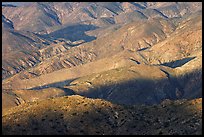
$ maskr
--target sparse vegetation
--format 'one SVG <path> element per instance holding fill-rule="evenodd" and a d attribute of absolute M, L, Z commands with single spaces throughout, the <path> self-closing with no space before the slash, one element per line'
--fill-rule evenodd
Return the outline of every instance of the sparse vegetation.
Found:
<path fill-rule="evenodd" d="M 124 106 L 113 104 L 109 102 L 97 99 L 92 99 L 86 98 L 79 96 L 72 96 L 67 99 L 63 98 L 55 98 L 55 104 L 53 104 L 53 101 L 49 100 L 40 101 L 37 107 L 34 102 L 34 104 L 30 105 L 26 103 L 19 106 L 11 109 L 11 113 L 3 116 L 3 125 L 2 129 L 4 134 L 36 134 L 35 131 L 41 134 L 57 134 L 55 133 L 64 134 L 93 134 L 91 135 L 104 133 L 107 134 L 151 134 L 186 134 L 186 131 L 182 129 L 189 129 L 188 134 L 201 134 L 202 110 L 196 107 L 202 105 L 202 99 L 200 99 L 189 101 L 178 101 L 176 102 L 170 101 L 166 107 L 165 111 L 160 105 L 153 106 Z M 71 104 L 75 104 L 75 100 L 86 102 L 88 106 L 86 108 L 82 105 L 80 105 L 76 108 Z M 68 112 L 63 110 L 59 107 L 66 104 L 69 108 Z M 21 110 L 29 106 L 28 112 L 24 113 Z M 31 119 L 30 118 L 33 112 L 39 116 Z M 57 111 L 52 113 L 47 110 L 51 108 Z M 100 108 L 101 112 L 96 114 L 97 109 Z M 145 108 L 145 113 L 141 114 L 141 109 L 144 110 Z M 19 119 L 17 124 L 14 118 Z M 14 127 L 17 126 L 23 130 L 20 130 Z M 116 111 L 118 114 L 117 119 L 115 116 Z M 61 118 L 62 115 L 67 116 L 62 119 Z M 180 110 L 173 112 L 169 110 Z M 75 117 L 69 117 L 70 114 Z M 11 114 L 14 116 L 10 118 Z M 23 122 L 26 121 L 27 125 Z M 102 103 L 107 105 L 101 105 Z M 27 132 L 23 132 L 24 129 Z M 90 104 L 94 103 L 94 105 Z M 141 119 L 137 118 L 141 117 Z M 46 126 L 46 128 L 42 127 Z M 113 112 L 109 111 L 112 110 Z"/>
<path fill-rule="evenodd" d="M 95 2 L 46 2 L 33 2 L 15 6 L 2 2 L 2 130 L 4 135 L 14 134 L 23 135 L 135 135 L 202 135 L 202 32 L 202 2 Z"/>

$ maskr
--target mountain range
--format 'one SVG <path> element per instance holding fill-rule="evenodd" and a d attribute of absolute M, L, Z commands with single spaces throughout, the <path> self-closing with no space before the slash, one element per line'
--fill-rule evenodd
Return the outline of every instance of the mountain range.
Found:
<path fill-rule="evenodd" d="M 13 4 L 2 3 L 2 106 L 3 134 L 201 134 L 202 120 L 202 50 L 202 2 L 30 2 L 30 3 Z M 177 130 L 173 125 L 181 122 L 179 126 L 181 130 Z M 98 112 L 99 110 L 93 108 L 101 108 L 104 112 Z M 167 108 L 161 107 L 167 102 Z M 147 116 L 147 121 L 140 119 Z M 46 125 L 50 125 L 48 129 L 44 130 Z M 93 121 L 99 121 L 98 125 Z M 84 125 L 78 129 L 78 125 Z M 165 112 L 169 114 L 166 118 Z"/>

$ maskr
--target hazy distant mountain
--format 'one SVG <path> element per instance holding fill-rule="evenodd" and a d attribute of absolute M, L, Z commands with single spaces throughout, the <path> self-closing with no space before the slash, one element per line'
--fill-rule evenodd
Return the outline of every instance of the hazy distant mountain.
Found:
<path fill-rule="evenodd" d="M 2 5 L 10 5 L 19 6 L 28 5 L 32 3 L 33 2 L 2 2 Z"/>
<path fill-rule="evenodd" d="M 59 2 L 61 3 L 43 2 L 45 3 L 39 2 L 41 3 L 34 3 L 27 5 L 17 7 L 3 6 L 2 9 L 2 14 L 12 21 L 16 29 L 21 30 L 27 30 L 36 32 L 41 33 L 49 33 L 52 31 L 52 27 L 64 25 L 72 23 L 93 24 L 91 25 L 101 26 L 118 23 L 125 23 L 136 20 L 141 19 L 145 19 L 155 17 L 169 18 L 176 17 L 181 17 L 187 14 L 195 12 L 202 9 L 201 4 L 197 3 L 174 3 L 176 2 L 168 3 L 170 2 L 164 3 L 155 3 L 153 4 L 147 3 L 143 5 L 141 3 L 133 2 Z"/>

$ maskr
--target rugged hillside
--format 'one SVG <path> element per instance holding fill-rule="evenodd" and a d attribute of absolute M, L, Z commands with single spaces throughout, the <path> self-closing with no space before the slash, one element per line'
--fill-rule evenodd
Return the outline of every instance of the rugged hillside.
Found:
<path fill-rule="evenodd" d="M 10 111 L 2 117 L 2 128 L 3 134 L 36 135 L 43 134 L 52 135 L 50 134 L 61 135 L 109 135 L 120 135 L 124 134 L 135 135 L 156 135 L 160 134 L 167 135 L 202 135 L 202 99 L 198 99 L 189 101 L 185 100 L 174 101 L 164 101 L 161 105 L 149 106 L 122 106 L 98 99 L 90 99 L 79 96 L 67 96 L 64 97 L 35 102 L 26 104 L 10 109 Z"/>
<path fill-rule="evenodd" d="M 43 62 L 29 70 L 31 73 L 31 77 L 39 76 L 45 74 L 58 70 L 65 68 L 69 68 L 80 65 L 95 61 L 100 59 L 110 57 L 121 52 L 125 50 L 130 50 L 134 51 L 150 47 L 154 44 L 159 42 L 166 38 L 175 28 L 175 27 L 170 21 L 161 19 L 160 20 L 154 19 L 154 20 L 134 22 L 126 25 L 115 31 L 110 33 L 107 35 L 91 42 L 82 44 L 69 49 L 70 50 L 64 50 L 65 52 L 54 55 L 56 56 L 50 57 L 50 51 L 47 56 L 51 58 L 46 58 Z M 23 75 L 28 75 L 28 70 L 19 75 L 22 79 Z M 111 48 L 113 50 L 106 50 Z M 59 41 L 57 45 L 60 45 Z"/>
<path fill-rule="evenodd" d="M 21 72 L 8 79 L 3 80 L 3 89 L 10 89 L 14 90 L 27 89 L 38 89 L 42 89 L 50 87 L 58 87 L 70 89 L 76 94 L 94 98 L 101 98 L 121 104 L 150 104 L 159 103 L 165 99 L 176 99 L 187 98 L 192 99 L 201 97 L 202 93 L 202 58 L 201 21 L 202 17 L 200 12 L 180 20 L 176 26 L 169 20 L 157 19 L 146 21 L 142 21 L 136 24 L 135 22 L 123 26 L 114 32 L 105 36 L 102 36 L 96 40 L 89 43 L 85 43 L 78 46 L 73 47 L 73 43 L 68 41 L 63 40 L 39 50 L 43 59 L 37 66 Z M 187 43 L 182 44 L 183 40 Z M 193 23 L 195 27 L 191 27 Z M 184 40 L 187 36 L 188 40 Z M 119 39 L 122 41 L 115 41 Z"/>
<path fill-rule="evenodd" d="M 45 33 L 49 32 L 49 28 L 55 26 L 59 26 L 65 24 L 84 22 L 84 23 L 89 22 L 93 25 L 101 26 L 106 25 L 118 23 L 126 23 L 136 19 L 150 18 L 155 17 L 171 18 L 174 17 L 181 17 L 186 14 L 192 13 L 202 9 L 201 3 L 192 3 L 188 2 L 184 3 L 180 2 L 180 3 L 171 2 L 159 3 L 154 3 L 148 2 L 144 3 L 136 2 L 65 2 L 61 3 L 55 2 L 54 3 L 50 2 L 38 2 L 40 3 L 35 3 L 19 6 L 13 7 L 15 6 L 3 6 L 3 14 L 9 19 L 13 21 L 16 29 L 32 30 L 32 31 L 41 33 Z M 30 26 L 30 22 L 32 22 L 32 28 L 28 26 Z"/>
<path fill-rule="evenodd" d="M 37 65 L 41 61 L 41 56 L 37 55 L 40 52 L 32 49 L 36 46 L 42 48 L 48 44 L 52 44 L 51 40 L 56 40 L 57 45 L 64 45 L 57 40 L 60 40 L 75 42 L 71 45 L 78 45 L 88 41 L 92 41 L 99 37 L 104 36 L 104 32 L 110 35 L 90 44 L 97 45 L 94 49 L 87 46 L 86 50 L 94 50 L 91 52 L 97 56 L 102 57 L 107 56 L 106 51 L 110 44 L 114 49 L 110 55 L 116 54 L 117 51 L 121 51 L 123 49 L 134 50 L 147 48 L 162 40 L 175 30 L 176 26 L 169 20 L 175 17 L 179 18 L 187 16 L 192 13 L 202 10 L 202 8 L 199 3 L 159 3 L 117 2 L 89 2 L 85 3 L 71 2 L 60 3 L 44 2 L 39 3 L 32 3 L 20 6 L 2 5 L 3 47 L 3 53 L 7 53 L 11 54 L 9 57 L 4 56 L 3 67 L 3 79 L 8 77 L 21 71 Z M 61 59 L 61 54 L 51 59 L 46 63 L 42 63 L 44 69 L 47 68 L 47 70 L 43 70 L 43 74 L 52 72 L 60 69 L 85 63 L 94 60 L 93 58 L 82 61 L 75 56 L 67 56 L 71 51 L 62 56 L 65 59 Z M 16 54 L 12 54 L 10 52 L 13 48 L 22 49 L 22 47 L 26 47 L 23 52 L 17 52 L 21 55 Z M 56 49 L 65 51 L 68 48 L 64 46 Z M 46 52 L 45 57 L 51 57 L 53 53 Z M 38 68 L 32 72 L 35 75 L 42 75 L 37 72 Z M 130 23 L 117 31 L 118 27 L 128 23 Z M 82 56 L 79 51 L 74 55 Z M 3 28 L 12 28 L 12 30 L 6 30 Z M 15 56 L 20 56 L 16 61 Z M 107 46 L 102 46 L 104 41 L 108 41 L 103 45 Z M 31 50 L 35 55 L 30 54 Z M 52 46 L 47 48 L 52 50 Z M 42 35 L 33 34 L 33 32 Z M 67 66 L 66 62 L 70 62 Z M 20 32 L 15 30 L 21 30 Z M 113 41 L 113 39 L 119 43 Z M 23 46 L 25 45 L 31 45 L 29 46 Z M 136 22 L 131 24 L 131 22 Z M 99 53 L 103 55 L 98 55 Z"/>
<path fill-rule="evenodd" d="M 111 134 L 133 134 L 137 135 L 142 134 L 154 135 L 163 134 L 171 135 L 178 134 L 201 134 L 202 122 L 202 42 L 202 7 L 200 2 L 149 2 L 32 2 L 25 4 L 21 3 L 16 6 L 2 3 L 2 106 L 3 134 L 10 134 Z"/>
<path fill-rule="evenodd" d="M 139 52 L 152 64 L 162 64 L 170 62 L 172 62 L 190 57 L 196 57 L 196 53 L 197 53 L 202 50 L 202 14 L 201 12 L 197 12 L 197 13 L 187 17 L 184 19 L 180 20 L 175 31 L 168 36 L 168 38 L 156 44 L 150 48 L 146 50 Z"/>
<path fill-rule="evenodd" d="M 66 51 L 70 49 L 71 47 L 76 46 L 84 42 L 82 41 L 78 41 L 72 42 L 68 40 L 60 39 L 53 41 L 54 40 L 44 38 L 34 33 L 26 31 L 18 31 L 14 29 L 10 26 L 9 28 L 8 24 L 7 24 L 8 28 L 4 27 L 3 26 L 2 35 L 2 67 L 3 71 L 2 76 L 3 79 L 8 78 L 8 77 L 27 69 L 31 68 L 35 66 L 41 62 L 50 58 L 58 54 Z M 9 21 L 5 19 L 8 23 L 10 23 Z M 2 25 L 5 24 L 2 21 Z"/>
<path fill-rule="evenodd" d="M 26 74 L 25 76 L 26 73 L 19 73 L 19 74 L 7 79 L 3 81 L 3 88 L 8 89 L 20 89 L 31 88 L 49 85 L 50 84 L 58 83 L 68 80 L 69 82 L 72 78 L 73 79 L 94 73 L 98 73 L 104 71 L 124 66 L 135 65 L 138 59 L 142 63 L 144 63 L 144 60 L 138 55 L 128 51 L 124 51 L 111 57 L 112 58 L 104 58 L 97 61 L 92 62 L 84 64 L 85 65 L 78 65 L 78 66 L 60 70 L 47 74 L 39 76 L 35 76 L 34 78 L 29 78 L 33 75 L 29 76 L 28 74 L 29 79 L 25 79 Z M 104 67 L 101 67 L 101 64 L 104 64 Z M 18 76 L 23 76 L 25 77 L 20 77 Z M 46 78 L 49 77 L 49 79 Z"/>
<path fill-rule="evenodd" d="M 173 62 L 177 61 L 176 67 L 179 67 L 198 56 L 202 54 L 196 55 L 202 47 L 201 26 L 201 14 L 199 13 L 195 15 L 187 18 L 176 27 L 170 20 L 156 19 L 147 21 L 135 22 L 126 25 L 112 33 L 91 42 L 82 44 L 78 46 L 70 48 L 69 50 L 62 49 L 63 52 L 59 52 L 50 57 L 51 53 L 45 54 L 47 50 L 41 50 L 46 59 L 35 67 L 33 67 L 27 71 L 21 72 L 13 77 L 3 81 L 3 87 L 15 89 L 16 88 L 31 88 L 50 84 L 72 79 L 83 76 L 108 70 L 115 68 L 126 66 L 130 62 L 134 62 L 137 64 L 152 64 L 163 65 L 171 67 Z M 185 47 L 182 46 L 182 43 L 187 35 L 189 38 L 186 42 Z M 119 59 L 129 61 L 126 63 L 121 64 Z M 195 27 L 186 27 L 196 23 Z M 182 29 L 178 28 L 183 25 L 187 25 Z M 103 67 L 96 67 L 96 63 L 99 66 L 105 66 Z M 97 68 L 95 70 L 87 68 Z M 60 43 L 55 45 L 61 46 Z M 201 66 L 196 69 L 201 69 Z M 50 76 L 50 79 L 45 78 Z M 164 50 L 166 54 L 163 54 Z"/>
<path fill-rule="evenodd" d="M 35 32 L 42 32 L 47 28 L 45 27 L 50 27 L 56 25 L 60 25 L 60 23 L 57 19 L 57 17 L 53 11 L 45 6 L 39 3 L 33 3 L 33 4 L 26 6 L 18 7 L 3 6 L 2 9 L 3 15 L 4 15 L 14 23 L 14 28 L 18 30 L 25 30 Z"/>
<path fill-rule="evenodd" d="M 30 33 L 26 34 L 24 34 L 20 32 L 18 32 L 12 29 L 3 29 L 2 32 L 2 59 L 3 79 L 7 77 L 17 73 L 25 69 L 33 66 L 39 62 L 40 60 L 38 49 L 46 46 L 50 43 L 49 41 L 38 37 L 38 36 L 35 35 Z"/>

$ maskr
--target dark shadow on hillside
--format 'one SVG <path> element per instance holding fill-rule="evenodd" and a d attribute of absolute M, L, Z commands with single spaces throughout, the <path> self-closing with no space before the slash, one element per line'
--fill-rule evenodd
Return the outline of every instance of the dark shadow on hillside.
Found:
<path fill-rule="evenodd" d="M 28 89 L 31 90 L 36 90 L 43 89 L 47 88 L 52 87 L 62 88 L 68 84 L 69 84 L 76 79 L 70 79 L 68 80 L 62 81 L 50 84 L 36 87 Z"/>
<path fill-rule="evenodd" d="M 150 47 L 147 47 L 139 49 L 136 51 L 143 51 L 149 48 Z"/>
<path fill-rule="evenodd" d="M 44 35 L 44 37 L 53 37 L 55 39 L 62 38 L 68 40 L 74 41 L 83 40 L 86 42 L 89 42 L 96 39 L 96 37 L 92 36 L 88 36 L 88 35 L 84 33 L 87 31 L 94 30 L 98 28 L 99 27 L 97 27 L 93 25 L 79 24 L 75 24 L 73 25 L 69 25 L 67 26 L 50 33 L 51 34 Z"/>
<path fill-rule="evenodd" d="M 107 100 L 113 103 L 130 105 L 141 104 L 151 105 L 161 103 L 163 100 L 168 99 L 172 100 L 183 99 L 192 99 L 202 97 L 202 70 L 200 70 L 185 75 L 180 77 L 176 77 L 176 78 L 172 76 L 166 72 L 164 73 L 168 76 L 164 79 L 157 80 L 141 79 L 142 78 L 137 79 L 133 79 L 128 81 L 124 81 L 120 83 L 114 84 L 104 83 L 106 84 L 99 86 L 101 87 L 94 87 L 91 82 L 88 82 L 88 85 L 84 86 L 89 90 L 84 91 L 82 90 L 77 91 L 73 91 L 75 95 L 76 94 L 91 98 L 99 98 Z M 67 80 L 69 81 L 65 81 L 47 85 L 43 87 L 56 87 L 61 88 L 60 87 L 65 89 L 68 88 L 69 90 L 69 86 L 71 82 L 71 81 Z M 80 89 L 80 85 L 74 84 L 75 85 L 70 85 L 76 88 L 79 87 Z M 83 83 L 87 83 L 87 81 L 83 81 Z"/>
<path fill-rule="evenodd" d="M 174 61 L 161 64 L 162 65 L 167 66 L 172 68 L 181 67 L 183 65 L 196 58 L 197 57 L 188 57 L 186 58 Z"/>
<path fill-rule="evenodd" d="M 149 80 L 145 79 L 134 79 L 136 80 L 132 80 L 120 83 L 107 86 L 102 86 L 94 88 L 89 88 L 89 90 L 87 91 L 80 91 L 80 93 L 75 93 L 86 97 L 93 98 L 101 98 L 109 101 L 113 103 L 130 105 L 134 105 L 143 104 L 150 105 L 157 104 L 166 99 L 174 100 L 180 98 L 176 96 L 176 87 L 173 85 L 167 80 L 161 80 L 157 81 L 157 84 L 155 84 L 156 81 Z"/>
<path fill-rule="evenodd" d="M 21 37 L 26 39 L 33 43 L 35 42 L 35 41 L 27 36 L 24 35 L 19 33 L 12 30 L 13 31 L 10 31 L 12 34 L 18 37 Z"/>
<path fill-rule="evenodd" d="M 140 8 L 141 9 L 145 9 L 146 7 L 140 5 L 140 4 L 133 2 L 129 2 L 135 6 Z"/>
<path fill-rule="evenodd" d="M 167 19 L 169 17 L 165 15 L 162 13 L 162 12 L 157 9 L 152 9 L 161 15 L 163 17 Z"/>
<path fill-rule="evenodd" d="M 59 87 L 55 87 L 62 90 L 65 92 L 66 96 L 72 95 L 76 95 L 76 93 L 72 90 L 67 88 Z"/>
<path fill-rule="evenodd" d="M 2 7 L 18 7 L 16 5 L 8 4 L 6 4 L 2 3 Z"/>
<path fill-rule="evenodd" d="M 76 91 L 76 94 L 92 98 L 101 98 L 117 104 L 124 104 L 128 105 L 143 104 L 150 105 L 157 104 L 161 103 L 163 100 L 168 99 L 172 100 L 183 99 L 193 99 L 197 98 L 202 97 L 202 70 L 198 70 L 191 73 L 188 73 L 184 75 L 179 77 L 174 77 L 167 73 L 169 72 L 164 73 L 167 75 L 166 79 L 155 80 L 143 79 L 135 79 L 120 83 L 109 85 L 103 85 L 99 87 L 91 87 L 86 91 L 80 91 L 78 94 Z M 76 86 L 77 88 L 77 85 L 73 85 Z"/>

